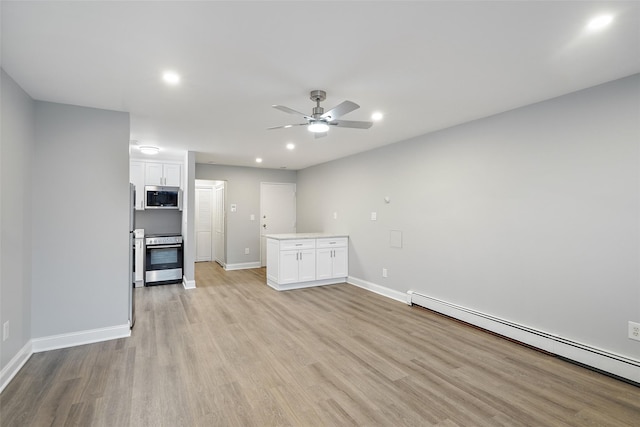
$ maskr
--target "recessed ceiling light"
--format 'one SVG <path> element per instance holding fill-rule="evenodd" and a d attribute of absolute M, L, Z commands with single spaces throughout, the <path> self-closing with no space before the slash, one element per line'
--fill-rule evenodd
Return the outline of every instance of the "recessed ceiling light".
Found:
<path fill-rule="evenodd" d="M 382 119 L 383 117 L 383 113 L 379 112 L 374 112 L 371 117 L 372 120 L 374 121 L 378 121 Z"/>
<path fill-rule="evenodd" d="M 179 83 L 181 79 L 179 75 L 176 73 L 172 71 L 165 71 L 163 75 L 163 80 L 168 84 L 175 85 Z"/>
<path fill-rule="evenodd" d="M 254 160 L 258 163 L 262 163 L 263 159 L 261 158 L 257 158 Z"/>
<path fill-rule="evenodd" d="M 600 30 L 608 26 L 613 20 L 613 15 L 600 15 L 590 20 L 587 26 L 588 30 L 595 31 Z"/>
<path fill-rule="evenodd" d="M 292 143 L 288 143 L 286 146 L 287 149 L 289 150 L 293 150 L 295 148 L 295 144 Z"/>
<path fill-rule="evenodd" d="M 160 150 L 158 147 L 152 146 L 140 146 L 139 149 L 143 154 L 153 155 L 158 154 Z"/>

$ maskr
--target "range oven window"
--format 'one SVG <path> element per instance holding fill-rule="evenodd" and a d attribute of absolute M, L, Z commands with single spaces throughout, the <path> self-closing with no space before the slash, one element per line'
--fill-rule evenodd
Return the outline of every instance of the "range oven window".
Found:
<path fill-rule="evenodd" d="M 152 248 L 150 252 L 150 257 L 149 264 L 152 266 L 161 267 L 159 266 L 168 267 L 177 265 L 178 261 L 178 256 L 179 248 L 154 249 Z"/>

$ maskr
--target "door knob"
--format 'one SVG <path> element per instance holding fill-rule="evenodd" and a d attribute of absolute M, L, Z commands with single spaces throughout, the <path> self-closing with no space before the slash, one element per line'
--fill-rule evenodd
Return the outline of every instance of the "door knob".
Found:
<path fill-rule="evenodd" d="M 263 228 L 265 228 L 266 230 L 267 226 L 266 224 L 265 224 L 263 224 Z"/>

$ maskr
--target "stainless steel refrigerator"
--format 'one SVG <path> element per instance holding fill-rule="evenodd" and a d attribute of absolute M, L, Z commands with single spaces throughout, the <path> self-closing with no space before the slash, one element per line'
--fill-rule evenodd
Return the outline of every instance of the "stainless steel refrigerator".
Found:
<path fill-rule="evenodd" d="M 129 281 L 128 287 L 129 301 L 129 322 L 130 328 L 133 328 L 135 321 L 135 301 L 133 292 L 135 287 L 134 258 L 134 249 L 135 245 L 134 243 L 135 215 L 135 185 L 130 182 L 130 203 L 129 212 L 130 216 L 129 227 Z"/>

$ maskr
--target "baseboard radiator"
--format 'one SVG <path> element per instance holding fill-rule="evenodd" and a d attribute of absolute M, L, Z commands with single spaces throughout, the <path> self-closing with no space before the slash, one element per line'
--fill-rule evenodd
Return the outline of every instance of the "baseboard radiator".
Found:
<path fill-rule="evenodd" d="M 579 364 L 633 383 L 640 386 L 640 360 L 633 359 L 597 348 L 550 333 L 515 323 L 510 321 L 432 297 L 413 291 L 407 291 L 409 305 L 417 305 L 454 318 L 505 337 L 558 356 Z"/>

